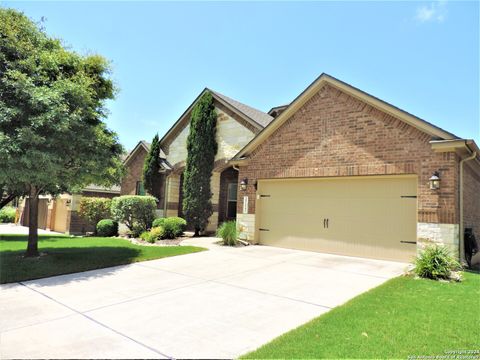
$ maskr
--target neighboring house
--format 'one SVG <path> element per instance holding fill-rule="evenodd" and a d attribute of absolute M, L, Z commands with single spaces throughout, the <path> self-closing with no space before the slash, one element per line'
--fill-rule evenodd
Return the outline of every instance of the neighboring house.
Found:
<path fill-rule="evenodd" d="M 45 229 L 70 234 L 84 234 L 89 231 L 93 231 L 94 227 L 78 215 L 80 201 L 83 196 L 94 197 L 103 197 L 112 198 L 120 195 L 120 186 L 114 186 L 107 188 L 95 185 L 89 185 L 79 193 L 73 194 L 64 193 L 55 198 L 48 196 L 40 196 L 39 204 L 38 223 L 38 228 Z M 20 214 L 19 221 L 21 225 L 28 226 L 29 222 L 28 210 L 29 204 L 28 198 L 23 198 L 19 206 L 19 212 Z"/>
<path fill-rule="evenodd" d="M 236 218 L 242 239 L 253 243 L 355 256 L 402 261 L 411 261 L 419 248 L 430 242 L 445 244 L 456 256 L 463 253 L 463 228 L 473 228 L 476 238 L 480 240 L 480 150 L 472 140 L 460 139 L 454 135 L 328 75 L 323 74 L 288 105 L 278 106 L 264 113 L 211 90 L 218 114 L 217 139 L 219 147 L 211 180 L 214 211 L 207 230 L 214 231 L 220 222 Z M 160 204 L 162 214 L 168 216 L 182 216 L 182 175 L 187 155 L 186 145 L 191 110 L 203 91 L 161 140 L 165 179 Z M 122 193 L 141 193 L 141 170 L 148 147 L 140 143 L 129 156 L 128 166 L 130 177 L 122 186 Z M 432 184 L 436 175 L 440 180 L 439 189 L 432 189 L 439 181 Z"/>
<path fill-rule="evenodd" d="M 182 190 L 183 172 L 187 156 L 186 142 L 189 132 L 189 124 L 192 109 L 200 97 L 207 91 L 211 92 L 218 116 L 216 134 L 218 146 L 211 182 L 213 212 L 206 230 L 213 233 L 219 224 L 225 220 L 236 220 L 237 204 L 238 172 L 228 162 L 233 156 L 249 142 L 267 125 L 272 121 L 273 117 L 269 115 L 209 89 L 204 89 L 194 101 L 163 137 L 160 141 L 162 165 L 165 180 L 160 191 L 162 195 L 159 204 L 159 215 L 164 216 L 182 216 Z M 126 159 L 127 174 L 122 182 L 121 194 L 143 194 L 142 171 L 144 160 L 149 148 L 149 144 L 142 140 L 130 153 Z"/>

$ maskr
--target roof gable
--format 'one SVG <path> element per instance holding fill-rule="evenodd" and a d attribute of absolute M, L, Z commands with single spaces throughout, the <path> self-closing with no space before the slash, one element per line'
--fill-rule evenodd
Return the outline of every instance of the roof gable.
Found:
<path fill-rule="evenodd" d="M 130 151 L 130 152 L 124 160 L 124 164 L 127 164 L 134 156 L 139 150 L 143 150 L 147 152 L 147 154 L 150 148 L 150 144 L 145 141 L 146 140 L 142 140 L 137 143 L 137 144 L 134 148 L 134 149 Z"/>
<path fill-rule="evenodd" d="M 244 104 L 208 88 L 205 88 L 196 98 L 180 117 L 160 140 L 160 144 L 165 144 L 170 137 L 178 134 L 181 129 L 188 124 L 189 120 L 188 116 L 197 102 L 203 95 L 207 91 L 211 93 L 213 98 L 221 104 L 238 115 L 238 116 L 244 120 L 259 132 L 274 119 L 268 114 Z"/>
<path fill-rule="evenodd" d="M 308 101 L 314 95 L 326 84 L 328 84 L 380 110 L 399 119 L 431 136 L 435 139 L 454 139 L 458 137 L 430 123 L 377 98 L 335 78 L 327 74 L 323 73 L 286 107 L 286 109 L 279 115 L 236 155 L 233 160 L 240 160 L 251 152 L 272 134 Z"/>

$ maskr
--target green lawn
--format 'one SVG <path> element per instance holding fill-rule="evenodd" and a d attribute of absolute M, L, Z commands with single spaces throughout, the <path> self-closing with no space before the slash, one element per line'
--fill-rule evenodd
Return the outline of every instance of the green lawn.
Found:
<path fill-rule="evenodd" d="M 480 274 L 464 273 L 464 283 L 445 283 L 408 277 L 395 278 L 380 286 L 317 318 L 306 324 L 283 335 L 253 352 L 242 356 L 247 359 L 338 358 L 406 358 L 410 355 L 446 355 L 447 351 L 462 350 L 480 350 Z"/>
<path fill-rule="evenodd" d="M 25 235 L 0 235 L 0 283 L 5 283 L 28 280 L 107 267 L 135 262 L 191 253 L 206 250 L 202 248 L 189 246 L 170 246 L 166 247 L 150 246 L 142 246 L 133 244 L 127 240 L 116 238 L 88 237 L 84 238 L 76 237 L 39 235 L 39 251 L 47 255 L 36 258 L 22 258 L 27 244 Z"/>

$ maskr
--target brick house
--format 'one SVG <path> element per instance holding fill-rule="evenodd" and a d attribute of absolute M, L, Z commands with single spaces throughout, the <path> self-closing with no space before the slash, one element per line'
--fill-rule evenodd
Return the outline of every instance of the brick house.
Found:
<path fill-rule="evenodd" d="M 182 174 L 185 166 L 187 155 L 186 141 L 189 133 L 189 124 L 192 110 L 198 100 L 208 91 L 212 94 L 216 112 L 218 116 L 216 134 L 218 149 L 215 159 L 211 181 L 213 212 L 206 230 L 213 233 L 219 224 L 225 220 L 236 220 L 238 177 L 238 171 L 228 163 L 231 158 L 260 132 L 274 118 L 268 114 L 241 103 L 212 90 L 205 88 L 161 139 L 160 144 L 162 150 L 161 157 L 162 170 L 165 180 L 160 191 L 159 208 L 157 212 L 161 216 L 182 216 Z M 150 145 L 142 140 L 130 153 L 125 161 L 127 173 L 121 184 L 121 194 L 143 194 L 142 175 L 143 164 Z"/>
<path fill-rule="evenodd" d="M 445 244 L 456 256 L 463 255 L 463 236 L 465 228 L 472 228 L 476 238 L 480 239 L 480 151 L 473 140 L 461 139 L 452 134 L 328 75 L 323 74 L 289 104 L 273 108 L 266 114 L 212 91 L 218 114 L 217 132 L 219 148 L 212 177 L 212 200 L 215 210 L 207 229 L 213 231 L 219 222 L 236 217 L 241 239 L 254 243 L 355 256 L 404 261 L 411 260 L 419 248 L 430 242 Z M 189 119 L 194 102 L 160 141 L 166 166 L 164 190 L 163 215 L 181 215 L 181 176 L 185 162 Z"/>

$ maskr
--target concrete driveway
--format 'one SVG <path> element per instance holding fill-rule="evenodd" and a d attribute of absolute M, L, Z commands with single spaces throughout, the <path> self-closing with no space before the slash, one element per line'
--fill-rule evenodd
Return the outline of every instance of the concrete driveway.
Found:
<path fill-rule="evenodd" d="M 235 358 L 312 319 L 401 273 L 406 264 L 259 246 L 227 248 L 212 244 L 212 239 L 203 238 L 187 241 L 193 244 L 208 246 L 210 251 L 104 269 L 1 286 L 0 300 L 1 358 Z"/>

